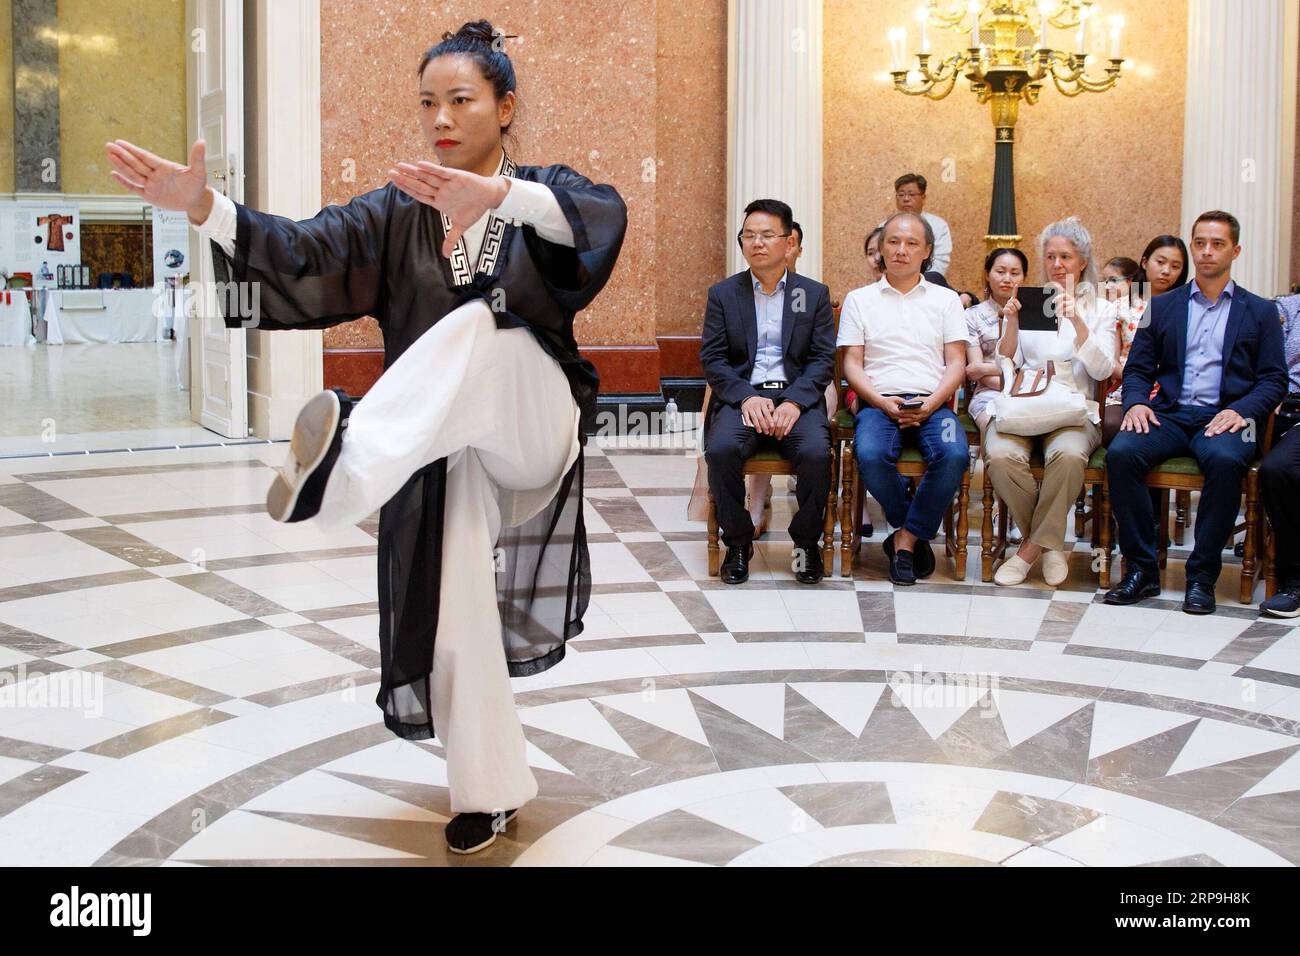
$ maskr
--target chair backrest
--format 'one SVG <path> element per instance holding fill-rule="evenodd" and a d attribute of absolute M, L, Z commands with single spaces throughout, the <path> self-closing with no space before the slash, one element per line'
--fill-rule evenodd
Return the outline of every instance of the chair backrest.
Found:
<path fill-rule="evenodd" d="M 838 400 L 837 407 L 842 409 L 847 407 L 845 398 L 847 389 L 847 384 L 844 378 L 844 359 L 845 347 L 837 347 L 835 351 L 834 383 Z M 842 309 L 842 305 L 838 300 L 833 300 L 832 305 L 836 338 L 837 342 Z"/>

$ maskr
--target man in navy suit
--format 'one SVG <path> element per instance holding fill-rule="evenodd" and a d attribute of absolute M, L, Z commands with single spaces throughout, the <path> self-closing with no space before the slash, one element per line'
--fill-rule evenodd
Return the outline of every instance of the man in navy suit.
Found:
<path fill-rule="evenodd" d="M 712 392 L 705 449 L 711 491 L 726 552 L 720 573 L 724 582 L 737 585 L 748 579 L 755 527 L 744 502 L 743 463 L 764 446 L 777 448 L 795 468 L 798 508 L 788 528 L 795 547 L 793 568 L 800 583 L 820 582 L 825 572 L 819 545 L 830 486 L 830 436 L 824 394 L 835 369 L 835 331 L 828 287 L 787 270 L 785 258 L 792 244 L 792 209 L 780 200 L 760 199 L 747 205 L 738 240 L 749 268 L 710 287 L 701 341 L 701 363 Z"/>
<path fill-rule="evenodd" d="M 1152 467 L 1174 457 L 1192 455 L 1202 472 L 1204 481 L 1196 516 L 1194 549 L 1186 563 L 1186 592 L 1182 609 L 1189 614 L 1211 614 L 1215 609 L 1214 587 L 1221 570 L 1221 552 L 1231 538 L 1239 508 L 1242 480 L 1259 447 L 1267 420 L 1286 392 L 1287 379 L 1282 336 L 1275 305 L 1231 282 L 1231 265 L 1240 253 L 1240 223 L 1229 213 L 1210 210 L 1194 221 L 1191 242 L 1196 280 L 1152 299 L 1148 322 L 1137 330 L 1124 371 L 1122 396 L 1125 415 L 1121 430 L 1108 448 L 1106 464 L 1110 496 L 1118 527 L 1119 544 L 1130 568 L 1120 585 L 1105 594 L 1107 604 L 1128 605 L 1160 593 L 1155 520 L 1144 478 Z"/>

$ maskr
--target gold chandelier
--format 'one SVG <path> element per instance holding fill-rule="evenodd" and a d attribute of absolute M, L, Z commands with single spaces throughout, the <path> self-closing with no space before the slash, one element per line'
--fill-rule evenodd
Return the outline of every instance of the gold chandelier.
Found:
<path fill-rule="evenodd" d="M 1120 54 L 1123 17 L 1109 17 L 1109 57 L 1103 73 L 1089 75 L 1088 23 L 1101 13 L 1093 0 L 929 0 L 917 11 L 920 44 L 915 70 L 906 68 L 907 28 L 896 27 L 887 32 L 894 66 L 890 71 L 896 91 L 939 101 L 949 95 L 963 74 L 980 104 L 991 103 L 996 149 L 993 202 L 987 239 L 989 246 L 1018 244 L 1021 238 L 1016 232 L 1011 154 L 1020 101 L 1034 104 L 1048 79 L 1066 97 L 1112 89 L 1118 81 L 1124 61 Z M 930 50 L 929 28 L 967 33 L 970 45 L 936 61 Z M 1049 41 L 1049 28 L 1074 33 L 1073 50 L 1055 48 Z"/>

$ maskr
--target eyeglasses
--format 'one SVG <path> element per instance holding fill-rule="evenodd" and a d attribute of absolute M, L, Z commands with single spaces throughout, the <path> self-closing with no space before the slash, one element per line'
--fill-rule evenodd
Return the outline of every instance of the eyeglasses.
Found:
<path fill-rule="evenodd" d="M 919 198 L 924 195 L 924 193 L 918 192 L 906 192 L 900 191 L 896 193 L 896 198 L 903 200 Z"/>
<path fill-rule="evenodd" d="M 768 244 L 779 238 L 789 237 L 792 233 L 786 233 L 778 234 L 770 232 L 756 233 L 746 231 L 739 234 L 738 238 L 742 243 L 749 244 L 760 242 L 764 244 Z"/>

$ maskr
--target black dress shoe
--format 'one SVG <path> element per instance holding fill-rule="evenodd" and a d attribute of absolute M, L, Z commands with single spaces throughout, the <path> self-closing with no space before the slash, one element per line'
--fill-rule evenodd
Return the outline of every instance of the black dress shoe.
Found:
<path fill-rule="evenodd" d="M 1134 569 L 1125 575 L 1119 586 L 1108 591 L 1104 597 L 1104 603 L 1114 605 L 1133 605 L 1142 599 L 1159 596 L 1161 589 L 1158 577 L 1139 569 Z"/>
<path fill-rule="evenodd" d="M 494 843 L 499 832 L 504 832 L 507 825 L 517 817 L 518 809 L 494 813 L 460 813 L 453 817 L 444 828 L 449 851 L 460 854 L 470 854 L 485 849 Z"/>
<path fill-rule="evenodd" d="M 915 574 L 918 579 L 922 579 L 930 577 L 936 569 L 936 559 L 930 542 L 918 539 L 915 546 L 914 555 Z"/>
<path fill-rule="evenodd" d="M 824 563 L 820 549 L 816 546 L 799 548 L 795 549 L 793 567 L 797 581 L 804 584 L 817 584 L 823 579 L 825 572 Z"/>
<path fill-rule="evenodd" d="M 339 455 L 352 404 L 343 389 L 331 389 L 320 392 L 307 402 L 297 417 L 291 439 L 289 457 L 284 466 L 280 468 L 267 493 L 266 510 L 275 521 L 290 523 L 306 520 L 318 514 L 329 475 Z"/>
<path fill-rule="evenodd" d="M 1191 581 L 1186 584 L 1185 598 L 1182 607 L 1184 613 L 1195 615 L 1206 615 L 1215 613 L 1216 606 L 1214 587 L 1203 582 Z"/>
<path fill-rule="evenodd" d="M 721 580 L 730 585 L 737 585 L 745 582 L 749 576 L 749 562 L 752 558 L 754 550 L 752 543 L 742 547 L 728 547 L 721 568 Z"/>

